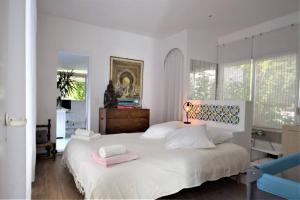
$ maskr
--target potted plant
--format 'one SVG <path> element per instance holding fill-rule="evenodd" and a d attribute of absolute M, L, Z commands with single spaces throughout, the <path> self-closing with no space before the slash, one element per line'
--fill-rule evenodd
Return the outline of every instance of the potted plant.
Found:
<path fill-rule="evenodd" d="M 59 107 L 61 106 L 61 102 L 62 98 L 67 96 L 71 94 L 73 91 L 75 87 L 75 81 L 71 79 L 74 74 L 72 69 L 71 71 L 59 71 L 57 75 L 57 89 L 58 89 L 60 94 L 57 99 L 57 106 Z"/>

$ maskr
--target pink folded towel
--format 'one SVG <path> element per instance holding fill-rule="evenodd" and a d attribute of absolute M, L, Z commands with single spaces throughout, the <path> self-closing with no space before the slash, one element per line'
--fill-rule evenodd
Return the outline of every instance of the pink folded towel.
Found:
<path fill-rule="evenodd" d="M 107 167 L 112 165 L 121 163 L 137 159 L 138 157 L 138 155 L 133 153 L 128 153 L 114 156 L 106 158 L 104 158 L 100 157 L 97 153 L 92 153 L 91 158 L 92 156 L 92 160 L 98 164 L 102 165 Z"/>

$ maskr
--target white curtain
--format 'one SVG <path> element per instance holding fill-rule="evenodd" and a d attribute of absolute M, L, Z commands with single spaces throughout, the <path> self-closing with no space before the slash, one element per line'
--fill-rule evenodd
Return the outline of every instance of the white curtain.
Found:
<path fill-rule="evenodd" d="M 164 121 L 182 120 L 182 117 L 183 95 L 183 91 L 184 85 L 183 87 L 184 79 L 184 57 L 182 53 L 179 49 L 172 49 L 168 54 L 165 59 L 164 68 L 164 82 L 165 80 L 164 89 Z"/>
<path fill-rule="evenodd" d="M 216 87 L 216 78 L 217 64 L 205 61 L 191 59 L 190 74 L 190 82 L 189 95 L 190 99 L 194 99 L 201 100 L 215 99 Z"/>
<path fill-rule="evenodd" d="M 252 40 L 250 39 L 243 40 L 228 44 L 219 47 L 219 52 L 218 83 L 218 99 L 231 100 L 250 100 L 251 96 L 251 74 L 252 70 L 251 61 Z"/>
<path fill-rule="evenodd" d="M 235 99 L 250 100 L 254 102 L 253 126 L 260 128 L 268 128 L 281 129 L 283 124 L 292 124 L 297 122 L 297 108 L 299 104 L 299 82 L 300 77 L 299 58 L 299 25 L 293 25 L 254 36 L 250 38 L 224 45 L 219 48 L 218 88 L 218 99 Z"/>
<path fill-rule="evenodd" d="M 255 71 L 254 104 L 254 119 L 253 124 L 257 127 L 261 127 L 282 128 L 282 124 L 292 124 L 296 122 L 296 110 L 298 106 L 298 98 L 299 82 L 298 71 L 299 63 L 297 63 L 297 57 L 299 50 L 299 25 L 295 25 L 260 35 L 254 37 L 254 42 L 253 55 Z"/>

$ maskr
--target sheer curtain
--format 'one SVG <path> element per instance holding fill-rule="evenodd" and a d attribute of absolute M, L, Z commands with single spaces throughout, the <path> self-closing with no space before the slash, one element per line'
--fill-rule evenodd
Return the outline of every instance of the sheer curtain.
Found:
<path fill-rule="evenodd" d="M 224 45 L 219 47 L 219 56 L 218 61 L 219 59 L 218 78 L 218 99 L 237 100 L 250 100 L 251 96 L 251 85 L 252 77 L 251 75 L 252 71 L 251 60 L 252 50 L 251 52 L 252 46 L 252 39 L 244 39 L 246 40 L 239 41 L 229 44 Z"/>
<path fill-rule="evenodd" d="M 283 124 L 292 124 L 297 122 L 297 110 L 299 102 L 299 25 L 292 25 L 280 29 L 254 36 L 251 38 L 224 45 L 219 47 L 218 89 L 217 92 L 218 99 L 234 99 L 250 100 L 254 103 L 253 126 L 260 128 L 264 128 L 281 129 Z"/>
<path fill-rule="evenodd" d="M 298 75 L 299 63 L 297 63 L 297 57 L 299 50 L 299 25 L 295 25 L 274 31 L 255 36 L 254 41 L 253 50 L 255 73 L 254 100 L 254 126 L 261 127 L 281 128 L 282 124 L 290 124 L 296 122 L 296 111 L 298 104 L 298 97 L 299 85 Z"/>
<path fill-rule="evenodd" d="M 216 78 L 217 64 L 205 61 L 196 60 L 192 59 L 191 61 L 190 70 L 190 82 L 189 95 L 190 99 L 206 100 L 211 99 L 215 99 L 216 95 Z"/>
<path fill-rule="evenodd" d="M 165 82 L 164 86 L 164 121 L 182 120 L 182 116 L 183 97 L 184 67 L 184 57 L 182 53 L 179 49 L 174 49 L 170 51 L 166 57 L 164 67 L 164 78 Z"/>

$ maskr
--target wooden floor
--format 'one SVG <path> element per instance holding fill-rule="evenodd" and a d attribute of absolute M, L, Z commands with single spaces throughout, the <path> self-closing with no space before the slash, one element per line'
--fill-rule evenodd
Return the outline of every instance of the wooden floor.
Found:
<path fill-rule="evenodd" d="M 83 199 L 83 197 L 76 188 L 72 175 L 65 169 L 61 163 L 61 156 L 57 157 L 56 161 L 48 160 L 38 160 L 37 163 L 36 176 L 36 180 L 33 185 L 32 192 L 32 199 Z M 230 178 L 224 178 L 217 181 L 204 183 L 204 184 L 198 187 L 189 189 L 185 189 L 175 194 L 162 198 L 160 199 L 190 199 L 213 200 L 242 200 L 246 198 L 246 187 L 242 184 L 238 184 Z"/>
<path fill-rule="evenodd" d="M 76 187 L 72 176 L 67 169 L 63 167 L 60 154 L 54 162 L 52 159 L 46 160 L 37 160 L 36 173 L 36 177 L 35 181 L 32 186 L 32 199 L 83 199 L 83 197 L 78 191 Z"/>

